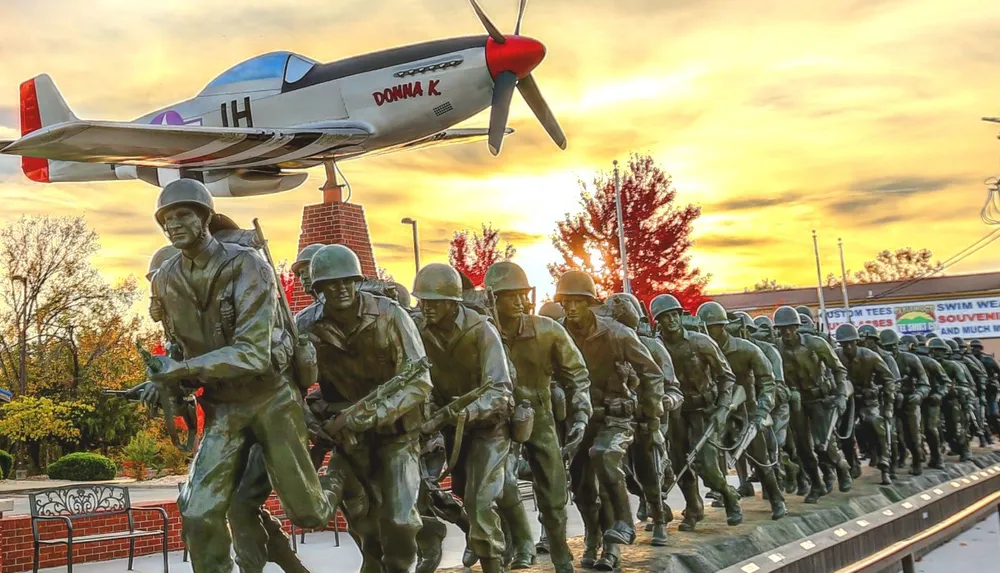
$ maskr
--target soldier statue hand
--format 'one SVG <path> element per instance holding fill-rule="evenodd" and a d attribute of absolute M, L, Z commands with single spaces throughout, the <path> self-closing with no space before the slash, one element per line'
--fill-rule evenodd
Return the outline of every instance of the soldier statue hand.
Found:
<path fill-rule="evenodd" d="M 728 406 L 721 406 L 714 411 L 711 417 L 711 422 L 716 429 L 721 432 L 725 427 L 730 411 Z"/>
<path fill-rule="evenodd" d="M 912 393 L 907 398 L 907 403 L 913 405 L 917 405 L 921 404 L 922 400 L 921 396 L 916 393 Z"/>
<path fill-rule="evenodd" d="M 156 385 L 156 384 L 150 381 L 146 381 L 136 386 L 129 390 L 130 395 L 134 393 L 138 396 L 138 400 L 146 406 L 151 408 L 157 406 L 159 403 L 159 390 Z"/>
<path fill-rule="evenodd" d="M 332 443 L 333 441 L 331 437 L 324 431 L 318 419 L 310 407 L 303 403 L 302 407 L 305 423 L 308 431 L 314 443 L 322 442 L 327 443 Z"/>
<path fill-rule="evenodd" d="M 388 404 L 378 404 L 374 410 L 366 409 L 350 413 L 345 421 L 347 426 L 351 431 L 359 433 L 363 432 L 384 424 L 389 420 L 394 410 Z"/>
<path fill-rule="evenodd" d="M 564 458 L 571 460 L 573 459 L 582 442 L 585 435 L 587 426 L 586 422 L 580 421 L 575 421 L 567 433 L 564 446 L 562 450 L 562 454 Z"/>
<path fill-rule="evenodd" d="M 677 410 L 681 406 L 682 400 L 679 400 L 674 394 L 670 393 L 664 395 L 662 402 L 663 406 L 665 412 L 671 412 Z"/>
<path fill-rule="evenodd" d="M 167 356 L 153 356 L 153 359 L 157 361 L 159 365 L 156 372 L 147 367 L 147 376 L 151 381 L 159 383 L 165 383 L 178 382 L 186 378 L 191 378 L 192 375 L 186 363 L 175 360 Z"/>

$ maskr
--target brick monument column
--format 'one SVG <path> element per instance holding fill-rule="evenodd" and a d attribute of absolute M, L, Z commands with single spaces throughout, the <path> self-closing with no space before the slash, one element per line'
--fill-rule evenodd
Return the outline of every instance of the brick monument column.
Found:
<path fill-rule="evenodd" d="M 303 207 L 301 232 L 296 253 L 306 246 L 313 243 L 330 244 L 342 244 L 352 249 L 359 256 L 364 276 L 375 278 L 377 273 L 374 255 L 363 206 L 343 201 L 343 186 L 337 184 L 332 168 L 327 165 L 327 181 L 323 188 L 323 203 Z M 290 305 L 293 312 L 297 312 L 311 303 L 312 299 L 303 291 L 300 283 L 296 279 L 293 298 Z"/>

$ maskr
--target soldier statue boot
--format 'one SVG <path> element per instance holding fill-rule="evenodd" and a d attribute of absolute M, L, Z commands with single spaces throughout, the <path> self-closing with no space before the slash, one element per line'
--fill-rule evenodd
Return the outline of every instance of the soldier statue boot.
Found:
<path fill-rule="evenodd" d="M 601 557 L 595 564 L 594 569 L 607 572 L 613 571 L 617 569 L 621 560 L 621 552 L 619 544 L 608 544 L 605 547 Z"/>

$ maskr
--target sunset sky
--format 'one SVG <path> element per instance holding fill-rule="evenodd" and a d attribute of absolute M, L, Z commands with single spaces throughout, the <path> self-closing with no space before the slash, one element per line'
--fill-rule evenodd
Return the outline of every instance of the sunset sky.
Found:
<path fill-rule="evenodd" d="M 1000 3 L 977 0 L 820 0 L 796 4 L 785 0 L 535 0 L 529 4 L 522 32 L 545 43 L 549 53 L 534 75 L 569 138 L 568 151 L 556 149 L 520 98 L 515 95 L 510 124 L 518 132 L 506 141 L 500 158 L 490 156 L 484 143 L 346 162 L 341 166 L 366 210 L 377 262 L 409 286 L 413 269 L 409 228 L 398 223 L 403 216 L 419 219 L 423 262 L 444 261 L 452 232 L 490 222 L 519 250 L 517 258 L 543 295 L 553 290 L 544 265 L 557 259 L 549 238 L 556 220 L 578 207 L 579 183 L 634 151 L 651 153 L 673 177 L 680 201 L 700 204 L 704 214 L 696 223 L 695 263 L 711 275 L 710 292 L 741 290 L 765 276 L 801 286 L 816 282 L 810 229 L 820 232 L 824 272 L 839 269 L 835 239 L 843 236 L 848 266 L 856 268 L 882 248 L 927 247 L 944 260 L 991 230 L 979 218 L 989 176 L 1000 175 L 999 126 L 979 121 L 983 115 L 1000 115 Z M 0 30 L 0 139 L 18 136 L 18 83 L 42 72 L 49 73 L 76 114 L 82 118 L 126 120 L 192 96 L 230 65 L 266 51 L 289 50 L 323 61 L 430 39 L 485 33 L 465 0 L 300 1 L 288 0 L 161 0 L 153 4 L 128 0 L 4 0 Z M 84 215 L 101 236 L 103 248 L 96 263 L 110 278 L 144 273 L 149 255 L 165 242 L 151 215 L 157 189 L 141 182 L 46 185 L 31 183 L 21 175 L 17 158 L 0 157 L 0 224 L 24 214 Z M 299 190 L 268 197 L 220 200 L 217 207 L 245 225 L 259 215 L 280 260 L 294 257 L 302 206 L 319 201 L 323 172 L 318 168 Z M 517 1 L 483 0 L 484 8 L 503 31 L 512 32 Z M 948 271 L 973 272 L 995 269 L 996 243 Z M 488 111 L 467 124 L 487 126 Z"/>

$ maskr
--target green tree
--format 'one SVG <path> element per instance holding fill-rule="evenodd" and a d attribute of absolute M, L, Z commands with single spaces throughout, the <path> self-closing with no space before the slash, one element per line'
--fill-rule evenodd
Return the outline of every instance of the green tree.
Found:
<path fill-rule="evenodd" d="M 848 284 L 866 284 L 908 280 L 921 276 L 929 275 L 941 268 L 941 262 L 933 262 L 933 253 L 927 248 L 916 250 L 910 247 L 906 247 L 893 250 L 883 250 L 876 255 L 875 259 L 865 262 L 861 271 L 851 272 L 849 269 L 846 273 Z M 831 273 L 827 275 L 826 284 L 832 287 L 841 285 L 841 278 Z"/>
<path fill-rule="evenodd" d="M 12 445 L 25 448 L 34 469 L 45 467 L 44 458 L 55 459 L 58 455 L 52 456 L 53 450 L 78 443 L 81 437 L 80 425 L 83 418 L 94 410 L 94 406 L 82 402 L 56 401 L 46 397 L 18 396 L 9 403 L 0 406 L 0 434 Z"/>
<path fill-rule="evenodd" d="M 745 292 L 764 292 L 790 290 L 796 287 L 784 284 L 778 282 L 777 279 L 769 278 L 765 278 L 756 283 L 751 287 L 744 289 Z"/>

